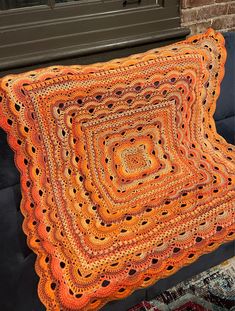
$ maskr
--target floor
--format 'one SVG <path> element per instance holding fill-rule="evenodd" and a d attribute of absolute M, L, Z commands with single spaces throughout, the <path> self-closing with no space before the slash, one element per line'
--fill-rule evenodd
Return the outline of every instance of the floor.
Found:
<path fill-rule="evenodd" d="M 178 284 L 174 287 L 164 292 L 150 301 L 142 301 L 141 303 L 130 309 L 127 311 L 218 311 L 235 310 L 235 256 L 219 265 L 199 274 L 192 278 Z"/>

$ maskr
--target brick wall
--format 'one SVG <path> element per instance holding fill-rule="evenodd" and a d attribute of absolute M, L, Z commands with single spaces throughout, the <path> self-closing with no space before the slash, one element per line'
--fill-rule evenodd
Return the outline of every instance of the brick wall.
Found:
<path fill-rule="evenodd" d="M 197 33 L 204 32 L 207 28 L 211 27 L 216 30 L 223 31 L 235 31 L 235 0 L 231 1 L 232 0 L 181 0 L 181 19 L 182 25 L 190 28 L 192 34 Z"/>

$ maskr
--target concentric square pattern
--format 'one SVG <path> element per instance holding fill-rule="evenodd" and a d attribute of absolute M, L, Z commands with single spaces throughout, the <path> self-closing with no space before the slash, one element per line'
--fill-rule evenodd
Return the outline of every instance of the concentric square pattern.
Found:
<path fill-rule="evenodd" d="M 171 188 L 180 189 L 182 182 L 186 183 L 191 181 L 192 176 L 198 176 L 200 172 L 195 173 L 195 167 L 190 170 L 183 160 L 183 158 L 177 147 L 177 139 L 174 135 L 173 130 L 176 129 L 176 111 L 177 107 L 176 100 L 172 100 L 153 105 L 152 101 L 143 108 L 130 108 L 126 111 L 113 113 L 111 119 L 109 115 L 100 119 L 94 117 L 83 124 L 84 116 L 80 114 L 76 119 L 75 124 L 75 132 L 77 132 L 78 145 L 77 154 L 82 159 L 81 164 L 81 169 L 86 168 L 89 162 L 89 170 L 87 175 L 85 169 L 83 173 L 88 182 L 94 184 L 94 191 L 99 193 L 100 197 L 96 204 L 105 209 L 108 205 L 112 212 L 119 211 L 127 206 L 135 206 L 141 198 L 141 204 L 147 204 L 151 198 L 152 202 L 161 195 L 164 186 L 166 192 L 170 192 Z M 83 157 L 84 151 L 86 149 L 86 156 Z M 99 115 L 99 106 L 96 112 Z M 169 135 L 165 135 L 166 131 Z"/>
<path fill-rule="evenodd" d="M 104 63 L 82 66 L 54 66 L 17 75 L 7 76 L 0 81 L 0 125 L 8 133 L 9 143 L 16 154 L 15 161 L 21 173 L 22 200 L 21 209 L 25 217 L 24 230 L 28 237 L 28 243 L 37 255 L 36 270 L 40 278 L 38 290 L 41 299 L 49 311 L 97 310 L 109 301 L 126 297 L 138 288 L 146 287 L 175 272 L 184 265 L 191 263 L 203 254 L 234 238 L 235 172 L 234 146 L 228 144 L 216 132 L 213 116 L 218 95 L 226 56 L 223 37 L 211 31 L 176 44 Z"/>

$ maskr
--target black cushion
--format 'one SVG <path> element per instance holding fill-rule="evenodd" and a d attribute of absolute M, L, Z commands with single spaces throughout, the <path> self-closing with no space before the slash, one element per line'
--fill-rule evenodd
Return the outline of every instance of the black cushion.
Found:
<path fill-rule="evenodd" d="M 223 137 L 227 140 L 227 142 L 234 145 L 235 143 L 235 115 L 233 115 L 231 116 L 220 120 L 216 122 L 217 132 Z"/>
<path fill-rule="evenodd" d="M 235 112 L 235 55 L 234 51 L 235 43 L 235 32 L 229 32 L 225 33 L 224 32 L 226 51 L 227 49 L 227 60 L 225 66 L 225 75 L 223 80 L 221 84 L 221 92 L 217 102 L 215 115 L 213 116 L 216 121 L 216 125 L 218 133 L 226 139 L 230 143 L 235 144 L 235 134 L 234 136 L 235 128 L 235 118 L 234 120 Z"/>

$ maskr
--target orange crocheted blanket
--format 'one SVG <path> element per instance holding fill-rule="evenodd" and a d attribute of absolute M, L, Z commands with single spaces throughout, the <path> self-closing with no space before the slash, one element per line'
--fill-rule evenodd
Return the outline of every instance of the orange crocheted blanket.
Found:
<path fill-rule="evenodd" d="M 190 264 L 203 254 L 213 250 L 221 244 L 234 238 L 235 172 L 235 148 L 217 134 L 213 117 L 223 75 L 226 55 L 223 36 L 209 29 L 205 34 L 195 36 L 175 44 L 103 63 L 73 66 L 55 66 L 16 75 L 9 75 L 0 80 L 0 125 L 8 134 L 9 143 L 16 155 L 15 162 L 21 173 L 22 200 L 21 209 L 25 217 L 23 228 L 28 237 L 28 243 L 37 255 L 36 270 L 40 278 L 38 293 L 47 310 L 96 310 L 111 300 L 124 298 L 138 288 L 146 287 L 175 272 L 184 265 Z"/>

